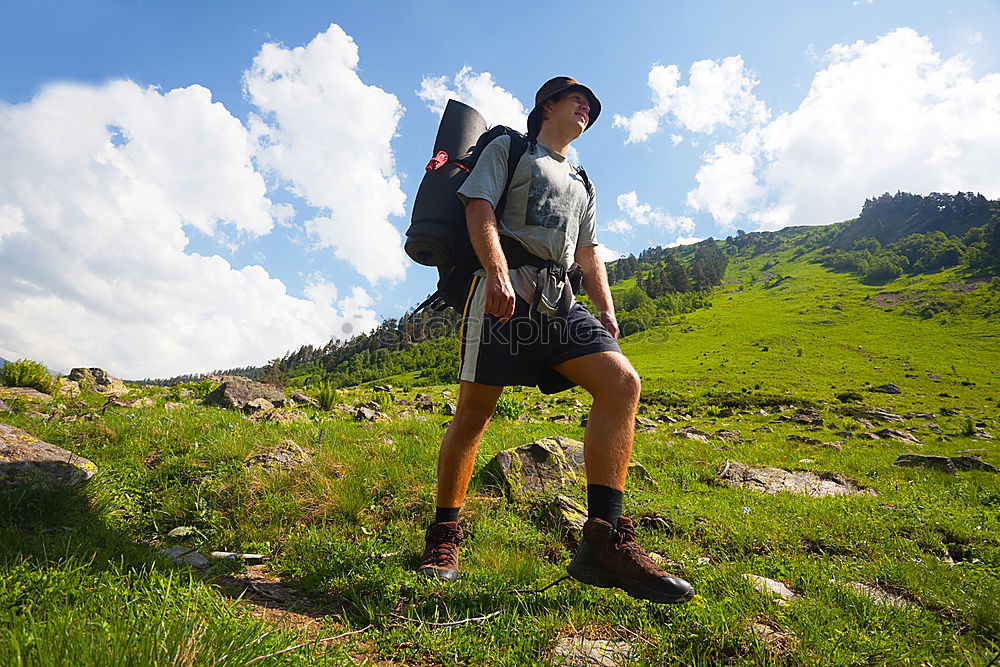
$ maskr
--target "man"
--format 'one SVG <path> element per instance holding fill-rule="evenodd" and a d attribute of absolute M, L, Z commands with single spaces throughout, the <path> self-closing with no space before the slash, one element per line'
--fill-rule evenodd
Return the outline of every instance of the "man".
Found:
<path fill-rule="evenodd" d="M 473 278 L 463 315 L 457 412 L 446 433 L 439 453 L 436 521 L 427 530 L 421 573 L 450 582 L 458 577 L 462 530 L 457 520 L 473 470 L 476 450 L 505 385 L 537 385 L 548 393 L 579 384 L 594 397 L 585 437 L 584 452 L 587 475 L 588 516 L 581 545 L 567 569 L 572 578 L 597 587 L 619 587 L 634 597 L 665 603 L 685 602 L 695 595 L 689 583 L 660 571 L 637 545 L 632 521 L 622 515 L 623 490 L 633 441 L 635 415 L 640 393 L 639 377 L 616 343 L 619 332 L 604 266 L 597 255 L 595 195 L 584 173 L 567 163 L 568 146 L 596 121 L 602 107 L 592 91 L 569 77 L 556 77 L 545 83 L 536 94 L 536 104 L 528 118 L 528 145 L 514 171 L 499 222 L 494 212 L 503 197 L 512 137 L 501 136 L 485 147 L 473 171 L 457 193 L 464 202 L 470 239 L 482 267 Z M 600 313 L 597 319 L 575 300 L 565 274 L 576 263 L 582 270 L 583 287 Z M 509 254 L 526 252 L 540 261 L 509 269 Z"/>

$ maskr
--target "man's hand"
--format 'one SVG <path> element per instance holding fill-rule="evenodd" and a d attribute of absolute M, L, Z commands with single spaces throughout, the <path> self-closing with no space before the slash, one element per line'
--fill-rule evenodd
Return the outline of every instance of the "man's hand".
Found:
<path fill-rule="evenodd" d="M 602 311 L 599 315 L 599 319 L 601 323 L 616 341 L 618 339 L 620 332 L 614 312 L 606 311 Z"/>
<path fill-rule="evenodd" d="M 501 273 L 488 273 L 485 279 L 485 312 L 504 320 L 510 319 L 514 315 L 515 303 L 515 294 L 508 273 L 505 271 Z"/>

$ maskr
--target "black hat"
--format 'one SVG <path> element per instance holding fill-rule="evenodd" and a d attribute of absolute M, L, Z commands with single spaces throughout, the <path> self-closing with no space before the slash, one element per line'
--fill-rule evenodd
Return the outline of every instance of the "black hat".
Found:
<path fill-rule="evenodd" d="M 592 90 L 581 84 L 571 77 L 565 76 L 560 76 L 548 80 L 537 92 L 535 98 L 535 106 L 529 114 L 527 125 L 529 134 L 537 134 L 541 126 L 543 110 L 542 106 L 544 102 L 570 89 L 579 91 L 586 95 L 590 103 L 590 112 L 587 126 L 584 130 L 589 129 L 601 112 L 601 103 Z"/>

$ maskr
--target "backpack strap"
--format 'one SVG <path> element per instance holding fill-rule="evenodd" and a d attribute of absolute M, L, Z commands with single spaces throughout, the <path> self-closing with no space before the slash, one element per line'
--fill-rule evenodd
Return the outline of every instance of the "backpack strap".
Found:
<path fill-rule="evenodd" d="M 509 151 L 507 161 L 507 176 L 502 195 L 495 209 L 495 216 L 499 219 L 502 215 L 506 205 L 508 195 L 516 168 L 521 158 L 527 150 L 529 141 L 522 135 L 512 132 L 507 135 L 510 139 Z"/>
<path fill-rule="evenodd" d="M 590 197 L 594 196 L 594 192 L 592 184 L 584 168 L 582 167 L 576 167 L 577 172 L 583 181 L 587 192 Z"/>

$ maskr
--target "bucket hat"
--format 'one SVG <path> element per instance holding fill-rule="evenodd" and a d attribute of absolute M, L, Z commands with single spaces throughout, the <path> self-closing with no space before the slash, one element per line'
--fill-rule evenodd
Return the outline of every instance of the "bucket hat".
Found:
<path fill-rule="evenodd" d="M 567 90 L 577 90 L 585 94 L 590 103 L 590 111 L 588 123 L 585 130 L 591 126 L 600 114 L 601 108 L 601 103 L 591 89 L 568 76 L 558 76 L 549 80 L 539 88 L 535 96 L 535 106 L 529 114 L 527 124 L 529 134 L 537 134 L 543 119 L 543 103 Z"/>

